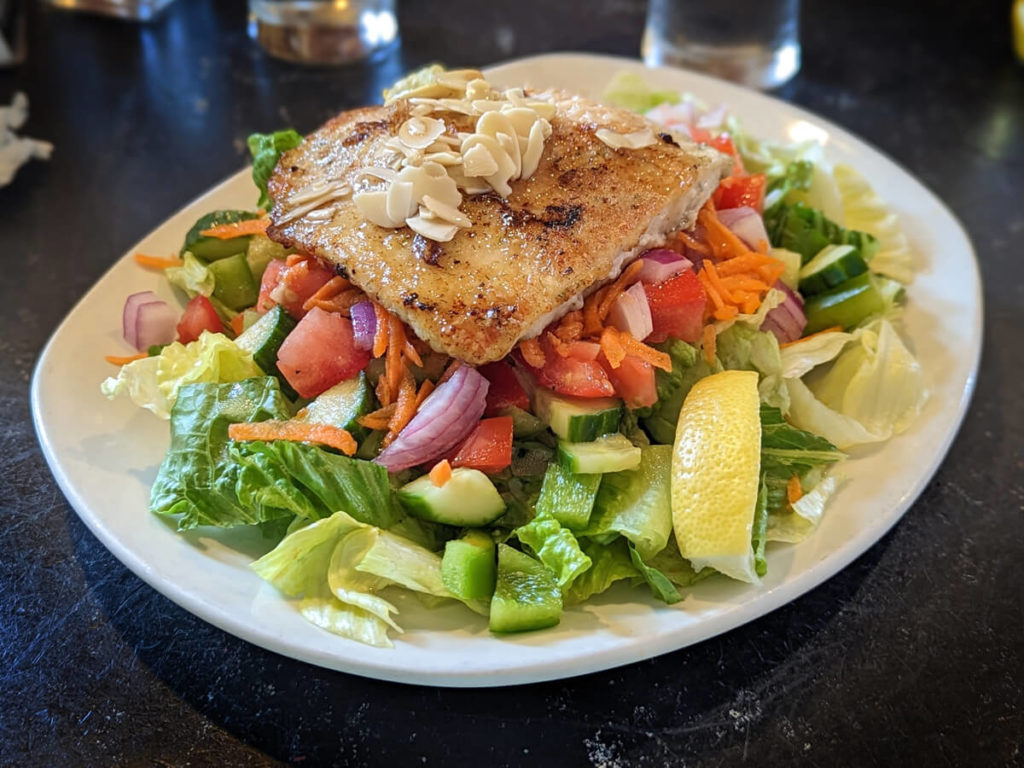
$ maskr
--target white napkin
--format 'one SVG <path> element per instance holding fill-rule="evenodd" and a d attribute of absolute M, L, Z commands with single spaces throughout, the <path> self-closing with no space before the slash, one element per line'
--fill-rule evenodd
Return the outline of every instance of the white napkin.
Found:
<path fill-rule="evenodd" d="M 14 131 L 24 124 L 28 116 L 28 99 L 24 93 L 18 92 L 14 96 L 10 106 L 0 108 L 0 187 L 10 183 L 18 169 L 30 159 L 35 158 L 48 160 L 54 147 L 51 143 L 26 137 L 17 136 Z"/>

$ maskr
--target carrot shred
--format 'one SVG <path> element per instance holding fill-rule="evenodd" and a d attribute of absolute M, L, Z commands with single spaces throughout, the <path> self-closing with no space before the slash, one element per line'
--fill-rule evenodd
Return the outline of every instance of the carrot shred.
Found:
<path fill-rule="evenodd" d="M 585 300 L 582 312 L 583 314 L 583 320 L 582 335 L 588 337 L 600 334 L 603 322 L 598 310 L 600 302 L 607 288 L 603 288 L 591 295 Z"/>
<path fill-rule="evenodd" d="M 786 492 L 787 490 L 787 500 L 792 505 L 801 499 L 803 495 L 803 490 L 798 475 L 794 474 L 787 483 Z"/>
<path fill-rule="evenodd" d="M 331 425 L 307 423 L 298 421 L 283 421 L 270 420 L 261 422 L 243 422 L 229 425 L 228 432 L 229 438 L 235 441 L 272 441 L 281 440 L 293 442 L 311 442 L 334 448 L 349 456 L 353 455 L 357 448 L 356 442 L 348 431 Z"/>
<path fill-rule="evenodd" d="M 430 380 L 426 379 L 422 383 L 416 397 L 416 408 L 417 412 L 419 409 L 430 394 L 434 391 L 435 387 L 434 383 Z"/>
<path fill-rule="evenodd" d="M 583 314 L 581 310 L 575 310 L 566 314 L 560 321 L 558 325 L 553 332 L 556 337 L 561 341 L 566 342 L 572 342 L 580 339 L 583 331 Z"/>
<path fill-rule="evenodd" d="M 143 352 L 135 355 L 127 356 L 120 356 L 108 355 L 103 358 L 110 363 L 115 365 L 122 366 L 141 359 L 148 357 L 148 353 Z"/>
<path fill-rule="evenodd" d="M 701 269 L 698 273 L 698 277 L 713 305 L 712 312 L 719 310 L 725 307 L 725 303 L 721 295 L 708 277 L 705 269 Z"/>
<path fill-rule="evenodd" d="M 624 332 L 619 332 L 618 337 L 619 342 L 628 354 L 638 358 L 648 363 L 654 367 L 668 372 L 672 372 L 672 365 L 671 358 L 668 354 L 655 349 L 634 338 L 631 334 Z"/>
<path fill-rule="evenodd" d="M 152 268 L 163 269 L 182 266 L 185 262 L 180 258 L 175 256 L 165 257 L 160 257 L 148 255 L 137 252 L 134 256 L 135 261 L 142 266 Z"/>
<path fill-rule="evenodd" d="M 706 362 L 710 365 L 714 364 L 717 348 L 717 333 L 714 324 L 707 324 L 703 330 L 703 349 Z"/>
<path fill-rule="evenodd" d="M 711 260 L 705 260 L 702 267 L 702 271 L 706 272 L 708 280 L 725 303 L 733 303 L 734 299 L 730 291 L 722 284 L 715 266 Z"/>
<path fill-rule="evenodd" d="M 612 368 L 617 369 L 625 358 L 627 353 L 621 340 L 618 330 L 611 326 L 607 326 L 602 332 L 600 339 L 600 343 L 601 349 Z"/>
<path fill-rule="evenodd" d="M 779 345 L 780 349 L 788 347 L 802 342 L 808 339 L 828 333 L 839 331 L 843 331 L 843 326 L 835 325 L 816 332 L 793 341 L 784 343 Z"/>
<path fill-rule="evenodd" d="M 260 218 L 258 219 L 249 219 L 228 224 L 219 225 L 200 231 L 200 235 L 219 239 L 231 239 L 237 237 L 246 236 L 265 233 L 270 223 L 269 219 Z"/>
<path fill-rule="evenodd" d="M 386 352 L 389 336 L 389 314 L 385 309 L 375 302 L 373 302 L 373 306 L 376 319 L 376 328 L 372 352 L 373 358 L 379 358 Z"/>
<path fill-rule="evenodd" d="M 307 312 L 315 306 L 320 306 L 320 302 L 333 298 L 350 285 L 349 281 L 340 276 L 335 276 L 329 280 L 323 285 L 303 304 L 302 309 Z"/>
<path fill-rule="evenodd" d="M 391 391 L 397 393 L 402 380 L 403 374 L 406 369 L 402 356 L 407 339 L 403 322 L 392 316 L 389 320 L 389 337 L 385 360 L 385 368 Z"/>
<path fill-rule="evenodd" d="M 439 462 L 430 470 L 429 474 L 432 484 L 436 487 L 442 487 L 452 478 L 452 469 L 450 464 L 446 458 Z"/>
<path fill-rule="evenodd" d="M 627 266 L 619 276 L 608 288 L 599 302 L 597 312 L 601 322 L 605 320 L 613 304 L 624 291 L 638 279 L 639 273 L 643 267 L 642 260 L 638 259 Z"/>
<path fill-rule="evenodd" d="M 377 386 L 375 391 L 378 399 L 382 406 L 387 406 L 393 403 L 393 394 L 390 388 L 386 373 L 382 373 L 379 377 Z"/>
<path fill-rule="evenodd" d="M 421 356 L 412 343 L 407 339 L 403 348 L 403 355 L 407 360 L 418 367 L 422 368 L 423 364 Z"/>
<path fill-rule="evenodd" d="M 552 332 L 547 332 L 546 336 L 555 352 L 561 357 L 564 358 L 568 357 L 570 353 L 570 346 L 571 342 L 564 342 Z"/>
<path fill-rule="evenodd" d="M 542 347 L 538 338 L 531 338 L 520 341 L 519 348 L 524 360 L 527 364 L 534 368 L 543 368 L 546 363 L 546 357 Z"/>
<path fill-rule="evenodd" d="M 694 236 L 684 231 L 679 231 L 676 236 L 686 247 L 704 255 L 710 255 L 711 251 L 707 243 L 696 239 Z"/>
<path fill-rule="evenodd" d="M 407 369 L 403 369 L 404 374 L 399 385 L 395 409 L 388 426 L 388 433 L 382 442 L 382 447 L 387 447 L 411 421 L 416 412 L 416 403 L 417 395 L 414 379 Z"/>
<path fill-rule="evenodd" d="M 293 253 L 286 257 L 286 266 L 291 267 L 296 265 L 301 262 L 306 261 L 307 257 L 301 254 L 297 253 Z"/>
<path fill-rule="evenodd" d="M 735 306 L 724 306 L 720 309 L 717 309 L 712 313 L 716 320 L 729 320 L 735 318 L 739 312 Z"/>
<path fill-rule="evenodd" d="M 244 327 L 244 317 L 243 313 L 238 313 L 230 320 L 230 326 L 232 331 L 236 337 L 242 334 Z"/>
<path fill-rule="evenodd" d="M 393 402 L 372 412 L 359 417 L 357 420 L 359 424 L 370 429 L 381 430 L 386 430 L 395 411 L 396 406 Z"/>

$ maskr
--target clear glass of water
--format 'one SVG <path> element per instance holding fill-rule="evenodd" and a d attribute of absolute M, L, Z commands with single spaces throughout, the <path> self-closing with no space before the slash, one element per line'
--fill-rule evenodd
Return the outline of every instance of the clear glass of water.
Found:
<path fill-rule="evenodd" d="M 152 19 L 173 0 L 46 0 L 50 5 L 67 10 L 72 10 L 103 14 L 138 21 L 148 21 Z"/>
<path fill-rule="evenodd" d="M 286 60 L 310 64 L 341 64 L 364 59 L 388 47 L 398 39 L 398 29 L 394 0 L 249 0 L 249 34 L 271 55 Z"/>
<path fill-rule="evenodd" d="M 654 0 L 650 0 L 642 47 L 644 61 L 651 66 L 666 64 L 690 68 L 752 87 L 763 89 L 774 88 L 788 81 L 799 70 L 801 57 L 798 30 L 799 0 Z"/>

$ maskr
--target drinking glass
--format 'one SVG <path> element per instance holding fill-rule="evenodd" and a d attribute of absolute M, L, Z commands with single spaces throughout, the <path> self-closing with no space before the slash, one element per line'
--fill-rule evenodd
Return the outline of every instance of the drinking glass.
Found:
<path fill-rule="evenodd" d="M 650 0 L 642 47 L 644 61 L 650 65 L 667 64 L 691 68 L 752 87 L 764 89 L 773 88 L 785 83 L 799 70 L 801 53 L 798 35 L 799 0 Z"/>
<path fill-rule="evenodd" d="M 170 4 L 173 0 L 47 0 L 50 5 L 68 10 L 73 10 L 104 14 L 139 21 L 148 21 L 155 17 L 163 8 Z"/>
<path fill-rule="evenodd" d="M 340 64 L 363 59 L 387 47 L 397 39 L 398 31 L 394 0 L 249 0 L 249 34 L 271 55 L 286 60 L 311 64 Z"/>

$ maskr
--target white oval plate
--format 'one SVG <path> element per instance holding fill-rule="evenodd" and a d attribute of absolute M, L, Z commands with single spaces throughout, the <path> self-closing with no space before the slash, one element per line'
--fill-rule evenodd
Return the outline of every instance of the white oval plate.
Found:
<path fill-rule="evenodd" d="M 447 686 L 494 686 L 568 677 L 641 660 L 709 638 L 776 609 L 832 576 L 875 543 L 906 511 L 939 466 L 964 415 L 974 383 L 981 342 L 981 293 L 975 258 L 966 234 L 942 202 L 891 160 L 835 125 L 773 98 L 706 77 L 675 69 L 648 70 L 635 61 L 583 55 L 549 55 L 504 64 L 488 71 L 495 83 L 558 86 L 595 96 L 620 70 L 636 71 L 658 86 L 693 92 L 711 103 L 725 102 L 756 135 L 779 140 L 816 135 L 825 140 L 828 158 L 856 166 L 894 206 L 922 262 L 911 291 L 905 327 L 929 379 L 931 399 L 911 431 L 846 463 L 848 479 L 831 503 L 819 530 L 803 544 L 770 546 L 767 578 L 755 587 L 716 577 L 700 584 L 678 605 L 657 604 L 640 589 L 619 588 L 578 608 L 567 610 L 560 625 L 550 630 L 503 638 L 490 636 L 485 621 L 456 605 L 428 611 L 414 599 L 399 600 L 401 633 L 393 650 L 372 648 L 329 634 L 305 621 L 290 604 L 246 567 L 267 545 L 251 534 L 205 532 L 182 536 L 147 510 L 149 488 L 168 443 L 168 425 L 124 400 L 110 403 L 99 394 L 99 382 L 114 371 L 102 356 L 125 348 L 120 336 L 120 309 L 127 294 L 149 289 L 170 300 L 173 294 L 159 275 L 135 266 L 133 252 L 163 254 L 176 251 L 188 227 L 210 209 L 253 206 L 255 197 L 248 170 L 238 173 L 167 220 L 114 265 L 63 321 L 39 359 L 32 386 L 33 415 L 44 453 L 62 490 L 87 526 L 132 571 L 171 600 L 222 629 L 268 649 L 318 665 L 379 679 Z"/>

